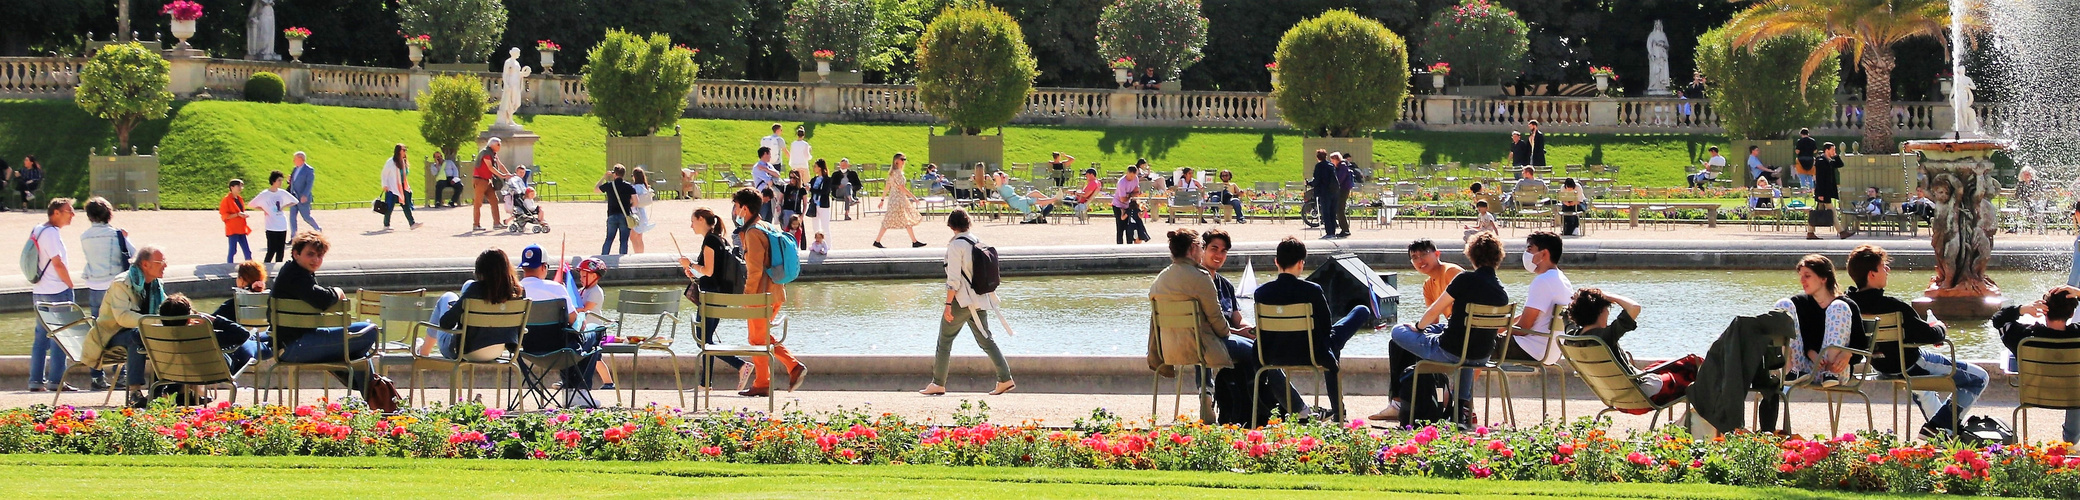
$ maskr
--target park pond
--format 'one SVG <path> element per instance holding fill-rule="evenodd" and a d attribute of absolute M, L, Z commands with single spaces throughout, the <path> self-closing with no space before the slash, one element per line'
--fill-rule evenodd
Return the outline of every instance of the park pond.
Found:
<path fill-rule="evenodd" d="M 1146 294 L 1150 275 L 1091 275 L 1087 276 L 1007 277 L 999 292 L 1012 333 L 996 335 L 997 341 L 1007 355 L 1142 355 L 1145 351 L 1149 309 Z M 1644 307 L 1637 332 L 1625 338 L 1625 347 L 1642 359 L 1662 359 L 1703 352 L 1734 316 L 1766 312 L 1778 299 L 1796 292 L 1795 274 L 1788 270 L 1768 271 L 1575 270 L 1567 273 L 1576 287 L 1593 286 L 1638 299 Z M 935 280 L 801 282 L 788 286 L 792 327 L 786 343 L 799 354 L 930 355 L 935 345 L 944 282 Z M 2056 272 L 1992 271 L 2012 302 L 2035 299 L 2051 287 L 2063 284 L 2066 275 Z M 2005 355 L 1996 335 L 1984 324 L 1955 327 L 1951 333 L 1963 358 L 1992 360 Z M 0 354 L 23 355 L 29 351 L 33 325 L 30 312 L 0 313 Z M 1420 317 L 1420 274 L 1404 271 L 1399 282 L 1406 295 L 1398 311 L 1402 322 L 1412 322 Z M 1385 356 L 1390 336 L 1384 330 L 1358 334 L 1344 351 L 1349 356 Z M 1532 275 L 1513 268 L 1500 273 L 1514 300 L 1521 300 Z M 1923 271 L 1895 271 L 1895 297 L 1916 291 Z M 626 327 L 629 335 L 648 335 L 653 320 L 630 318 Z M 954 343 L 956 355 L 981 355 L 971 339 L 961 338 Z M 722 338 L 742 338 L 743 326 L 724 322 Z M 1267 282 L 1276 276 L 1260 271 L 1258 280 Z M 212 309 L 220 298 L 201 301 Z M 691 343 L 681 343 L 678 348 L 691 353 Z M 679 331 L 688 335 L 690 326 L 682 323 Z M 992 318 L 991 329 L 1002 330 Z M 1851 283 L 1841 274 L 1843 287 Z M 610 310 L 614 291 L 608 293 Z"/>

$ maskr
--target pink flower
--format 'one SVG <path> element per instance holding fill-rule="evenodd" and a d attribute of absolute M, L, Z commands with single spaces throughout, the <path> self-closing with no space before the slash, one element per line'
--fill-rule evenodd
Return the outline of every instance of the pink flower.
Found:
<path fill-rule="evenodd" d="M 487 408 L 483 411 L 483 415 L 488 419 L 495 420 L 502 418 L 505 414 L 504 410 L 496 408 Z"/>
<path fill-rule="evenodd" d="M 1650 456 L 1640 452 L 1635 451 L 1628 454 L 1626 459 L 1630 462 L 1637 465 L 1651 465 L 1654 463 L 1654 459 Z"/>
<path fill-rule="evenodd" d="M 1413 440 L 1420 445 L 1426 445 L 1433 441 L 1438 437 L 1439 433 L 1438 429 L 1434 426 L 1426 426 L 1413 436 Z"/>
<path fill-rule="evenodd" d="M 1571 455 L 1576 451 L 1576 446 L 1570 443 L 1564 443 L 1556 446 L 1556 452 L 1561 455 Z"/>
<path fill-rule="evenodd" d="M 1947 465 L 1942 472 L 1946 475 L 1956 476 L 1969 478 L 1969 476 L 1961 469 L 1955 465 Z"/>
<path fill-rule="evenodd" d="M 843 459 L 849 461 L 854 460 L 857 456 L 857 452 L 849 448 L 839 450 L 838 455 Z"/>
<path fill-rule="evenodd" d="M 700 448 L 700 453 L 711 457 L 715 457 L 721 455 L 722 451 L 720 447 L 714 446 Z"/>
<path fill-rule="evenodd" d="M 1489 478 L 1493 473 L 1492 469 L 1475 464 L 1468 464 L 1469 470 L 1476 478 Z"/>
<path fill-rule="evenodd" d="M 547 453 L 541 450 L 534 450 L 531 455 L 533 459 L 547 459 Z"/>
<path fill-rule="evenodd" d="M 1257 430 L 1251 430 L 1246 435 L 1247 441 L 1251 443 L 1258 443 L 1263 441 L 1264 436 L 1262 432 Z"/>

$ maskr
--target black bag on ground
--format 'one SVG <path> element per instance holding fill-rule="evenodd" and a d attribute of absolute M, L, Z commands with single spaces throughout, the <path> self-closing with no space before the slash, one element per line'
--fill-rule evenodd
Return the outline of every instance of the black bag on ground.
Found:
<path fill-rule="evenodd" d="M 1813 209 L 1809 211 L 1809 225 L 1813 227 L 1833 227 L 1836 223 L 1836 215 L 1834 209 Z"/>
<path fill-rule="evenodd" d="M 1967 418 L 1960 429 L 1959 439 L 1964 442 L 1975 446 L 2000 445 L 2016 444 L 2017 440 L 2014 428 L 2006 422 L 1995 417 L 1978 415 Z"/>
<path fill-rule="evenodd" d="M 1418 377 L 1415 386 L 1415 393 L 1410 395 L 1403 410 L 1408 415 L 1403 421 L 1423 422 L 1428 421 L 1446 421 L 1452 418 L 1449 412 L 1453 395 L 1449 392 L 1448 379 L 1443 374 L 1426 374 Z M 1398 385 L 1406 387 L 1407 374 Z"/>

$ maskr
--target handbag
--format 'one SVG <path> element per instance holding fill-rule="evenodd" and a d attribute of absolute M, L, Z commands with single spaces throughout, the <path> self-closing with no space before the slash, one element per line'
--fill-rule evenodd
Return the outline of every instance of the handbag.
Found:
<path fill-rule="evenodd" d="M 1813 227 L 1830 227 L 1834 226 L 1836 222 L 1835 211 L 1832 209 L 1812 209 L 1809 214 L 1809 225 Z"/>
<path fill-rule="evenodd" d="M 390 215 L 392 208 L 390 202 L 384 197 L 378 197 L 372 201 L 372 211 L 379 214 L 386 215 Z"/>

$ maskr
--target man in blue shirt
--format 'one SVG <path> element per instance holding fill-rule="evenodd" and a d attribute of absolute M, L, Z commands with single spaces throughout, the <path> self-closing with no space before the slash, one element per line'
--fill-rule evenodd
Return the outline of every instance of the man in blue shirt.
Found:
<path fill-rule="evenodd" d="M 1329 310 L 1326 293 L 1320 286 L 1299 277 L 1303 273 L 1307 251 L 1303 242 L 1289 237 L 1279 243 L 1276 252 L 1276 260 L 1280 273 L 1276 280 L 1258 287 L 1254 296 L 1259 305 L 1310 304 L 1314 325 L 1308 333 L 1314 351 L 1309 353 L 1307 339 L 1282 337 L 1270 342 L 1263 340 L 1264 332 L 1259 333 L 1258 349 L 1267 364 L 1313 364 L 1326 368 L 1324 375 L 1333 410 L 1339 422 L 1346 413 L 1341 396 L 1338 361 L 1342 350 L 1351 337 L 1373 320 L 1373 312 L 1366 306 L 1357 306 L 1332 322 L 1333 311 Z M 1272 335 L 1301 332 L 1271 332 Z"/>
<path fill-rule="evenodd" d="M 298 204 L 292 207 L 288 216 L 291 227 L 289 233 L 292 237 L 298 233 L 298 219 L 312 227 L 313 231 L 323 232 L 322 228 L 316 223 L 311 214 L 313 200 L 312 195 L 315 179 L 315 172 L 313 167 L 306 163 L 306 153 L 299 151 L 293 154 L 294 166 L 290 175 L 288 190 L 290 194 L 296 198 Z"/>
<path fill-rule="evenodd" d="M 1780 182 L 1778 175 L 1778 169 L 1765 165 L 1759 155 L 1759 146 L 1751 145 L 1748 150 L 1747 164 L 1750 171 L 1748 178 L 1751 181 L 1757 178 L 1767 178 L 1773 184 Z"/>

